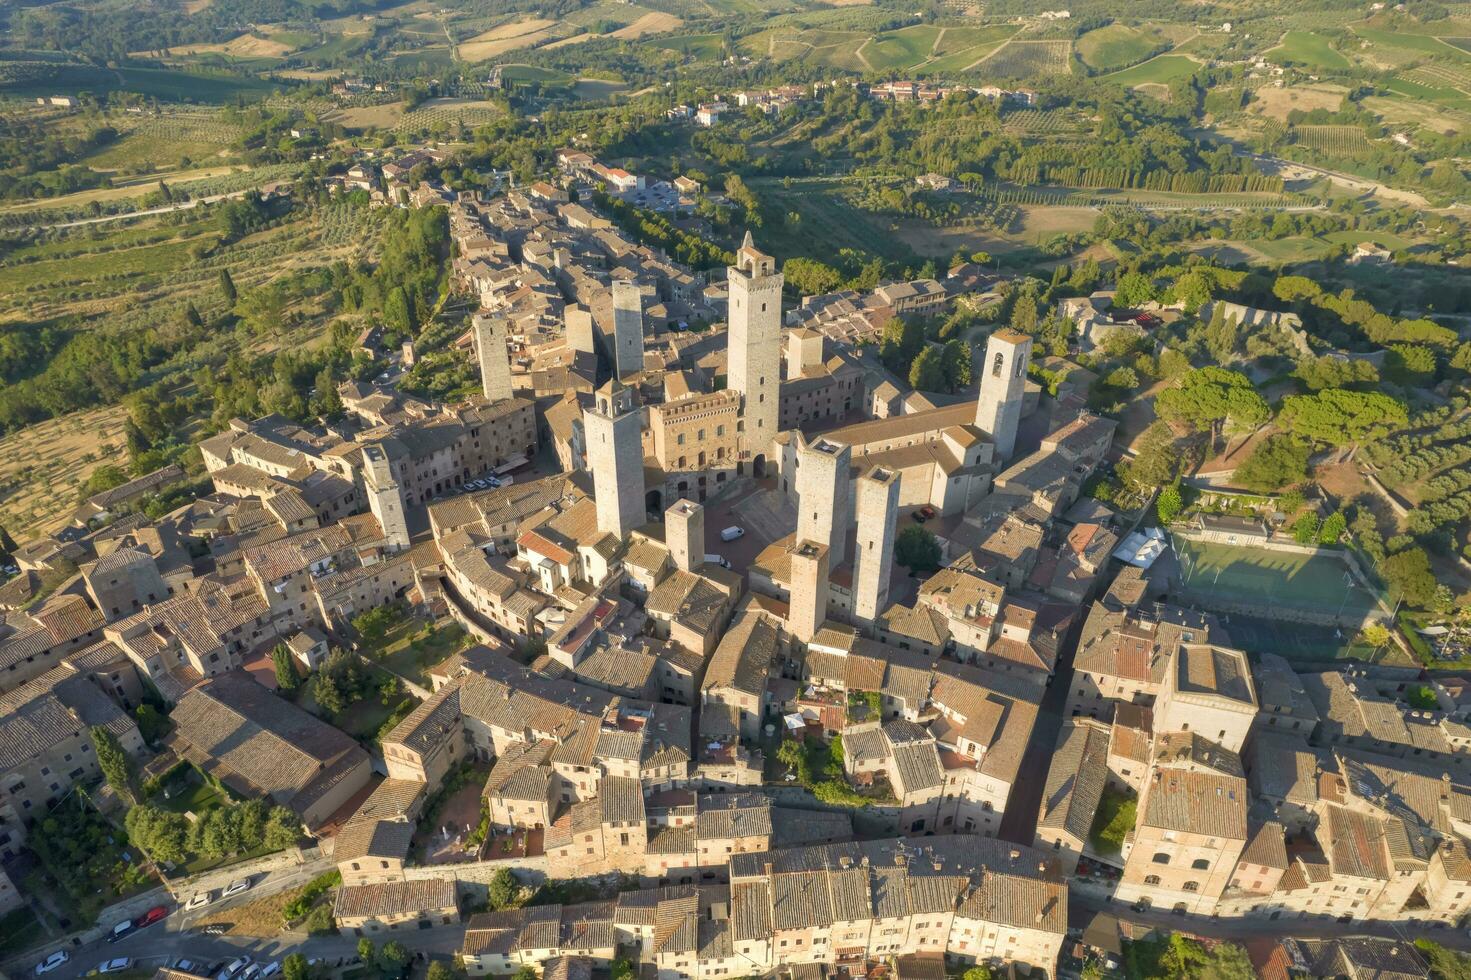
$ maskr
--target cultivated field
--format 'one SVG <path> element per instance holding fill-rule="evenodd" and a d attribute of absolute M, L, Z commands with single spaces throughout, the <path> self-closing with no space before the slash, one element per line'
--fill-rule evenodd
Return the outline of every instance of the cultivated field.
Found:
<path fill-rule="evenodd" d="M 0 521 L 16 538 L 32 538 L 54 530 L 67 523 L 78 502 L 78 490 L 97 467 L 106 463 L 126 466 L 127 460 L 123 427 L 128 413 L 118 405 L 109 408 L 77 413 L 39 423 L 0 439 Z"/>
<path fill-rule="evenodd" d="M 514 21 L 483 32 L 457 46 L 457 57 L 466 62 L 483 61 L 514 50 L 536 46 L 554 38 L 553 29 L 558 25 L 558 21 L 534 18 Z"/>
<path fill-rule="evenodd" d="M 1072 54 L 1072 46 L 1070 41 L 1021 41 L 1011 40 L 977 65 L 976 69 L 1004 78 L 1023 79 L 1052 74 L 1066 74 Z"/>
<path fill-rule="evenodd" d="M 1300 144 L 1311 149 L 1337 157 L 1359 155 L 1370 152 L 1374 149 L 1374 145 L 1361 128 L 1354 126 L 1332 125 L 1306 125 L 1295 127 L 1296 141 Z"/>

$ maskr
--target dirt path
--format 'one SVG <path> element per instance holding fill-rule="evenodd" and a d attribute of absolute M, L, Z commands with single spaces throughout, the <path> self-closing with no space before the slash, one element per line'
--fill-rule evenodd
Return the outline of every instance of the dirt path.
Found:
<path fill-rule="evenodd" d="M 864 50 L 872 40 L 872 36 L 865 39 L 863 43 L 855 51 L 855 56 L 870 72 L 875 70 L 864 53 Z"/>

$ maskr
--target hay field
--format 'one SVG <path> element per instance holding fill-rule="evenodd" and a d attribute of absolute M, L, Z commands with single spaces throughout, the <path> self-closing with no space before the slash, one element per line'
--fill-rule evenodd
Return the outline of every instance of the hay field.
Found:
<path fill-rule="evenodd" d="M 1250 110 L 1285 123 L 1293 109 L 1308 112 L 1319 108 L 1332 112 L 1341 106 L 1348 90 L 1342 86 L 1326 84 L 1316 84 L 1284 87 L 1264 87 L 1254 91 Z"/>
<path fill-rule="evenodd" d="M 238 58 L 281 58 L 295 50 L 293 46 L 269 36 L 264 37 L 249 33 L 245 33 L 224 43 L 184 45 L 167 49 L 165 54 L 172 57 L 178 57 L 203 54 L 220 54 Z"/>
<path fill-rule="evenodd" d="M 635 39 L 651 34 L 670 32 L 682 26 L 684 22 L 680 18 L 666 12 L 650 11 L 624 27 L 612 32 L 611 36 L 623 39 Z"/>
<path fill-rule="evenodd" d="M 552 38 L 554 29 L 560 22 L 553 20 L 534 18 L 499 25 L 457 45 L 457 56 L 462 60 L 469 62 L 483 61 L 507 52 L 537 45 Z"/>

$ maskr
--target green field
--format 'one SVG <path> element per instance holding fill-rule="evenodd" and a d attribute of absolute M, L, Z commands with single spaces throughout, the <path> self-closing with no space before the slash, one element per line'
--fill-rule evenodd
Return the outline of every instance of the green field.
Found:
<path fill-rule="evenodd" d="M 1349 60 L 1333 48 L 1326 38 L 1307 31 L 1293 30 L 1285 34 L 1280 45 L 1266 52 L 1268 59 L 1279 64 L 1294 64 L 1321 70 L 1341 70 L 1351 67 Z"/>
<path fill-rule="evenodd" d="M 1201 66 L 1193 59 L 1183 55 L 1166 54 L 1121 71 L 1100 77 L 1105 80 L 1130 87 L 1148 84 L 1158 84 L 1167 85 L 1190 76 Z"/>
<path fill-rule="evenodd" d="M 990 55 L 1008 40 L 1011 32 L 1009 28 L 948 28 L 938 43 L 936 49 L 938 56 L 924 66 L 927 71 L 939 74 L 963 71 Z M 980 40 L 963 47 L 956 48 L 953 36 L 961 32 L 975 36 Z"/>
<path fill-rule="evenodd" d="M 1181 592 L 1204 608 L 1256 607 L 1263 618 L 1272 618 L 1275 612 L 1288 617 L 1297 612 L 1359 620 L 1379 606 L 1375 596 L 1352 576 L 1339 553 L 1325 550 L 1310 554 L 1274 550 L 1260 545 L 1224 545 L 1175 537 L 1172 542 L 1181 564 Z"/>
<path fill-rule="evenodd" d="M 1433 36 L 1412 34 L 1355 26 L 1354 33 L 1376 45 L 1405 50 L 1416 54 L 1443 57 L 1452 56 L 1456 61 L 1471 62 L 1471 55 L 1455 46 Z"/>
<path fill-rule="evenodd" d="M 1144 33 L 1121 24 L 1110 24 L 1083 35 L 1076 41 L 1076 49 L 1082 61 L 1090 67 L 1106 71 L 1119 69 L 1136 63 L 1149 56 L 1156 46 L 1156 42 Z"/>
<path fill-rule="evenodd" d="M 572 83 L 572 77 L 564 72 L 554 69 L 528 65 L 503 65 L 502 70 L 502 77 L 508 81 L 515 82 L 533 81 L 545 84 L 568 84 Z"/>
<path fill-rule="evenodd" d="M 880 35 L 862 49 L 862 54 L 875 70 L 882 71 L 907 69 L 929 58 L 940 29 L 929 25 L 916 25 Z"/>
<path fill-rule="evenodd" d="M 61 93 L 72 94 L 87 92 L 100 94 L 121 91 L 132 92 L 166 101 L 224 104 L 233 103 L 238 99 L 254 100 L 270 94 L 280 87 L 279 83 L 242 75 L 218 75 L 163 69 L 129 67 L 109 70 L 77 65 L 63 66 L 50 80 L 14 86 L 0 86 L 0 93 L 28 97 Z"/>
<path fill-rule="evenodd" d="M 657 38 L 648 42 L 651 46 L 675 51 L 699 61 L 719 61 L 723 51 L 722 34 L 698 34 Z"/>

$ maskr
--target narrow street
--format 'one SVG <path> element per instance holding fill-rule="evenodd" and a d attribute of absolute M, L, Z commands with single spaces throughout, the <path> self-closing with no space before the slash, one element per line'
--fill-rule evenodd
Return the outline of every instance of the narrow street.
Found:
<path fill-rule="evenodd" d="M 1078 619 L 1070 630 L 1060 650 L 1055 670 L 1041 702 L 1035 724 L 1021 764 L 1017 783 L 1013 786 L 998 832 L 1000 838 L 1029 846 L 1033 844 L 1038 816 L 1052 753 L 1056 745 L 1063 720 L 1068 688 L 1072 680 L 1073 661 L 1087 608 L 1082 606 L 1078 611 Z"/>

